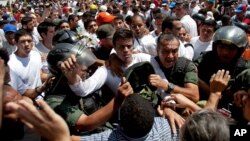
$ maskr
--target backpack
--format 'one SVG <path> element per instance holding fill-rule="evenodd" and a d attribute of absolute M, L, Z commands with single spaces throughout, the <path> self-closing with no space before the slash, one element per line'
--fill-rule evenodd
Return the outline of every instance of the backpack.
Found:
<path fill-rule="evenodd" d="M 157 89 L 157 88 L 149 84 L 148 78 L 150 74 L 155 74 L 155 72 L 153 66 L 148 62 L 141 62 L 133 65 L 124 72 L 124 75 L 132 87 L 134 91 L 134 93 L 138 94 L 151 103 L 154 108 L 158 103 L 160 100 L 159 101 L 159 96 L 156 91 Z"/>

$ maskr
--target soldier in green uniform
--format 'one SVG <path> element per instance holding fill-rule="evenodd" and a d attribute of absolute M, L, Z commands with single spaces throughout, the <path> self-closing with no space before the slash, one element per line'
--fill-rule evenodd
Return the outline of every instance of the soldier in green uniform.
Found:
<path fill-rule="evenodd" d="M 241 57 L 245 49 L 248 45 L 248 39 L 246 33 L 241 29 L 237 27 L 233 26 L 226 26 L 217 30 L 213 38 L 213 46 L 212 51 L 207 52 L 194 61 L 197 66 L 198 70 L 199 82 L 199 86 L 200 100 L 207 100 L 209 96 L 210 92 L 209 87 L 209 81 L 212 75 L 221 69 L 228 70 L 231 77 L 231 82 L 233 82 L 236 76 L 244 70 L 250 67 L 249 61 L 245 60 Z M 233 99 L 232 93 L 227 88 L 223 93 L 222 97 L 219 103 L 218 108 L 224 108 L 231 111 L 233 116 L 234 111 L 238 111 L 232 107 L 231 107 Z M 232 86 L 230 82 L 228 87 Z"/>
<path fill-rule="evenodd" d="M 152 58 L 151 62 L 154 67 L 156 74 L 150 75 L 149 80 L 150 84 L 165 92 L 161 95 L 165 98 L 171 94 L 181 94 L 185 96 L 195 102 L 199 101 L 198 80 L 198 76 L 197 69 L 193 62 L 192 62 L 186 58 L 180 57 L 179 58 L 178 53 L 180 42 L 178 37 L 171 33 L 165 33 L 160 35 L 157 41 L 157 57 Z M 169 108 L 164 108 L 164 114 L 170 121 L 171 127 L 174 132 L 176 123 L 179 128 L 183 124 L 184 120 L 182 117 Z M 177 112 L 181 114 L 183 110 Z"/>
<path fill-rule="evenodd" d="M 63 117 L 69 127 L 71 134 L 77 135 L 78 134 L 89 134 L 95 132 L 100 132 L 109 128 L 113 127 L 109 124 L 105 124 L 106 121 L 110 119 L 114 112 L 116 112 L 119 108 L 126 96 L 127 95 L 119 91 L 120 86 L 118 89 L 118 94 L 111 100 L 106 104 L 106 102 L 102 103 L 103 101 L 101 94 L 94 92 L 87 95 L 81 97 L 76 94 L 79 85 L 71 85 L 66 73 L 73 73 L 77 74 L 77 79 L 86 79 L 81 76 L 87 72 L 82 71 L 95 63 L 96 57 L 83 44 L 83 40 L 79 41 L 78 37 L 74 32 L 67 30 L 61 30 L 55 35 L 53 40 L 57 41 L 55 46 L 49 53 L 47 59 L 49 66 L 49 70 L 55 77 L 51 87 L 46 93 L 45 99 L 49 106 L 54 109 L 56 113 Z M 76 60 L 70 60 L 77 62 L 79 66 L 74 66 L 79 69 L 69 71 L 64 69 L 62 66 L 68 58 L 74 54 Z M 123 83 L 119 86 L 130 85 L 126 83 Z M 131 92 L 132 90 L 131 86 L 126 88 L 131 88 Z"/>

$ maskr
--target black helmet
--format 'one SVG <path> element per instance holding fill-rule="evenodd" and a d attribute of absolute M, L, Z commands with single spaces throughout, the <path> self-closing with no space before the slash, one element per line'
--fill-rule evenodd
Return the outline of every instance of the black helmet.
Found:
<path fill-rule="evenodd" d="M 206 19 L 204 15 L 200 13 L 197 13 L 192 16 L 192 17 L 196 22 L 197 20 L 202 22 L 206 20 L 204 19 Z"/>
<path fill-rule="evenodd" d="M 78 34 L 70 30 L 62 30 L 58 31 L 54 36 L 53 39 L 53 45 L 55 45 L 59 43 L 68 43 L 73 44 L 77 43 L 80 39 Z"/>
<path fill-rule="evenodd" d="M 246 33 L 241 28 L 234 26 L 226 26 L 219 28 L 215 33 L 213 39 L 213 44 L 215 44 L 219 42 L 225 44 L 229 45 L 233 45 L 239 48 L 245 49 L 248 45 L 248 38 Z"/>
<path fill-rule="evenodd" d="M 235 22 L 234 25 L 240 28 L 246 32 L 247 33 L 249 33 L 249 28 L 248 30 L 249 27 L 250 26 L 243 22 Z"/>
<path fill-rule="evenodd" d="M 61 43 L 59 43 L 48 53 L 47 60 L 51 73 L 55 75 L 57 74 L 61 74 L 61 69 L 59 68 L 60 62 L 65 61 L 68 57 L 69 59 L 70 55 L 75 54 L 78 64 L 83 64 L 87 67 L 88 67 L 94 63 L 95 63 L 96 59 L 95 55 L 88 49 L 84 46 L 80 44 Z"/>

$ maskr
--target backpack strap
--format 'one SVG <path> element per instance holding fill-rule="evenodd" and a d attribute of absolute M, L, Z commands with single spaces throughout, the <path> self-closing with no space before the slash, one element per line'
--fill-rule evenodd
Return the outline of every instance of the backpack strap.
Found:
<path fill-rule="evenodd" d="M 190 47 L 192 47 L 194 49 L 193 45 L 191 43 L 188 43 L 184 44 L 184 46 L 185 48 Z"/>

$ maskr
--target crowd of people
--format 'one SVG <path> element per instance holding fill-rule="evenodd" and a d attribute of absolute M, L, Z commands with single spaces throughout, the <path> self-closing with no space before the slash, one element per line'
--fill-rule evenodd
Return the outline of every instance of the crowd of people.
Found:
<path fill-rule="evenodd" d="M 246 127 L 250 121 L 250 52 L 249 48 L 250 20 L 250 7 L 247 0 L 229 0 L 225 1 L 205 0 L 71 0 L 64 1 L 54 0 L 47 1 L 17 0 L 0 7 L 0 138 L 9 141 L 17 140 L 22 141 L 86 141 L 141 140 L 154 141 L 230 141 L 230 126 Z"/>

